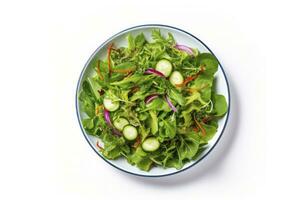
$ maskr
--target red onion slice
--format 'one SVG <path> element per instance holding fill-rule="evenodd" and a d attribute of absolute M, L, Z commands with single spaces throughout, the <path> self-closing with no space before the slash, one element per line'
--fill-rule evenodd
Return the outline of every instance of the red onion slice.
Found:
<path fill-rule="evenodd" d="M 151 102 L 153 100 L 159 96 L 158 94 L 154 94 L 147 96 L 145 99 L 145 103 L 147 104 Z"/>
<path fill-rule="evenodd" d="M 164 74 L 152 68 L 147 69 L 144 73 L 145 74 L 154 74 L 161 77 L 165 77 Z"/>
<path fill-rule="evenodd" d="M 165 98 L 170 108 L 175 112 L 177 112 L 177 110 L 175 106 L 173 105 L 171 101 L 167 95 L 165 95 Z"/>
<path fill-rule="evenodd" d="M 106 122 L 109 126 L 113 126 L 112 125 L 110 118 L 110 114 L 108 110 L 104 109 L 104 117 Z"/>
<path fill-rule="evenodd" d="M 112 127 L 112 131 L 114 135 L 121 136 L 122 134 L 122 133 L 113 127 L 110 117 L 110 114 L 108 110 L 104 109 L 104 117 L 107 124 L 111 127 Z"/>
<path fill-rule="evenodd" d="M 177 49 L 185 52 L 189 54 L 189 55 L 193 55 L 194 53 L 192 49 L 193 48 L 188 47 L 188 46 L 176 44 L 175 47 Z"/>

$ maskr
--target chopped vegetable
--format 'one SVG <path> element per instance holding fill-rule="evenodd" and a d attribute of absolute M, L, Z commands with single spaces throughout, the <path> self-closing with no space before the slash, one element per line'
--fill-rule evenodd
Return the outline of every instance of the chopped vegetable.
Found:
<path fill-rule="evenodd" d="M 125 126 L 129 124 L 128 120 L 122 117 L 119 118 L 115 120 L 114 120 L 113 124 L 115 128 L 116 127 L 119 131 L 122 131 Z"/>
<path fill-rule="evenodd" d="M 126 139 L 132 141 L 130 140 L 134 140 L 136 139 L 138 134 L 137 130 L 134 126 L 130 125 L 126 125 L 128 126 L 125 126 L 123 130 L 123 134 Z"/>
<path fill-rule="evenodd" d="M 109 126 L 113 126 L 112 125 L 110 117 L 110 114 L 108 110 L 104 109 L 104 118 L 106 122 Z"/>
<path fill-rule="evenodd" d="M 167 102 L 171 109 L 175 112 L 177 112 L 177 110 L 175 106 L 173 105 L 171 101 L 167 95 L 165 95 L 165 98 Z"/>
<path fill-rule="evenodd" d="M 189 55 L 193 55 L 194 53 L 192 49 L 192 48 L 189 47 L 184 45 L 180 45 L 176 44 L 175 47 L 177 49 L 185 52 L 189 54 Z"/>
<path fill-rule="evenodd" d="M 108 65 L 109 75 L 110 77 L 112 72 L 111 65 L 111 52 L 113 45 L 113 43 L 111 43 L 108 47 L 107 59 Z"/>
<path fill-rule="evenodd" d="M 204 72 L 205 68 L 206 67 L 202 66 L 200 67 L 200 71 L 195 74 L 196 75 L 189 76 L 183 81 L 184 82 L 180 84 L 176 84 L 176 86 L 181 87 L 186 85 L 190 82 L 194 80 L 203 72 Z"/>
<path fill-rule="evenodd" d="M 161 77 L 165 77 L 165 75 L 159 71 L 156 70 L 152 68 L 147 69 L 144 73 L 145 74 L 153 74 Z"/>
<path fill-rule="evenodd" d="M 160 72 L 166 77 L 167 77 L 171 74 L 172 70 L 172 64 L 170 63 L 171 62 L 165 59 L 162 59 L 164 60 L 159 60 L 161 61 L 157 62 L 156 66 L 156 70 Z"/>
<path fill-rule="evenodd" d="M 169 79 L 172 85 L 177 86 L 175 85 L 180 85 L 182 84 L 184 80 L 183 77 L 179 71 L 174 71 L 171 75 Z"/>
<path fill-rule="evenodd" d="M 118 109 L 119 107 L 119 102 L 117 101 L 112 101 L 112 100 L 108 98 L 104 98 L 103 103 L 104 107 L 108 110 L 110 111 L 114 111 Z"/>
<path fill-rule="evenodd" d="M 153 100 L 159 96 L 158 94 L 154 94 L 147 96 L 145 99 L 145 103 L 147 104 L 151 102 Z"/>
<path fill-rule="evenodd" d="M 143 151 L 144 150 L 150 152 L 156 151 L 159 148 L 160 144 L 158 140 L 154 137 L 149 137 L 151 138 L 147 138 L 142 144 Z"/>

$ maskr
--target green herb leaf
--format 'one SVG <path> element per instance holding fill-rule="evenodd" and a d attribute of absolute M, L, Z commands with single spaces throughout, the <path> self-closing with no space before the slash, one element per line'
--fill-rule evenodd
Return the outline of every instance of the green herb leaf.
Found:
<path fill-rule="evenodd" d="M 225 97 L 222 95 L 214 94 L 212 99 L 214 107 L 213 111 L 215 114 L 215 116 L 220 117 L 224 115 L 227 111 L 227 103 Z"/>
<path fill-rule="evenodd" d="M 198 57 L 199 61 L 199 65 L 202 66 L 206 67 L 205 68 L 204 74 L 209 75 L 213 75 L 216 71 L 217 73 L 218 66 L 218 62 L 216 58 L 216 57 L 209 53 L 201 53 L 201 55 L 200 53 Z"/>

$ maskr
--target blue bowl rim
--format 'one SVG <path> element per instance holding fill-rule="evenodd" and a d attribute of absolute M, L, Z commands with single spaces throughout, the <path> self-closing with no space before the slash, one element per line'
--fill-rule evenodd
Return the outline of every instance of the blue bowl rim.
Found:
<path fill-rule="evenodd" d="M 108 39 L 104 42 L 95 50 L 86 63 L 80 74 L 76 89 L 75 102 L 76 112 L 78 121 L 82 132 L 86 140 L 90 146 L 97 154 L 99 156 L 106 162 L 115 168 L 129 174 L 142 177 L 162 177 L 174 175 L 189 169 L 197 164 L 210 154 L 215 147 L 216 146 L 223 135 L 225 129 L 227 125 L 230 112 L 230 107 L 231 99 L 229 86 L 228 79 L 224 70 L 220 62 L 211 49 L 203 42 L 198 38 L 192 34 L 186 31 L 176 27 L 168 25 L 160 24 L 142 24 L 125 29 L 115 34 Z M 220 135 L 219 136 L 217 140 L 209 150 L 206 154 L 196 161 L 191 165 L 187 167 L 171 173 L 159 175 L 149 175 L 139 174 L 128 171 L 125 170 L 111 163 L 104 158 L 94 147 L 88 138 L 81 123 L 79 110 L 78 105 L 78 95 L 83 75 L 91 60 L 104 45 L 117 36 L 125 32 L 134 29 L 139 28 L 141 27 L 146 27 L 161 28 L 159 27 L 165 28 L 169 28 L 177 30 L 182 32 L 190 36 L 195 39 L 207 48 L 209 52 L 217 58 L 220 67 L 224 75 L 227 87 L 228 95 L 228 109 L 224 125 Z"/>

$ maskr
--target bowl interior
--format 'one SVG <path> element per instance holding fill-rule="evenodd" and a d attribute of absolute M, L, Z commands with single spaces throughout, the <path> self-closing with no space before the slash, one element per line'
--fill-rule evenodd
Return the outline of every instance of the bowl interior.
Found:
<path fill-rule="evenodd" d="M 184 170 L 190 167 L 198 162 L 206 156 L 212 149 L 218 141 L 221 136 L 226 124 L 228 116 L 229 110 L 225 116 L 218 121 L 219 128 L 213 139 L 209 140 L 208 148 L 201 154 L 197 160 L 187 163 L 182 169 L 178 170 L 174 168 L 164 169 L 159 167 L 155 167 L 148 172 L 141 171 L 136 167 L 131 165 L 124 159 L 119 159 L 111 161 L 104 158 L 102 156 L 97 150 L 96 143 L 98 139 L 94 137 L 87 134 L 83 128 L 81 121 L 86 117 L 84 113 L 80 110 L 79 106 L 78 95 L 82 85 L 83 80 L 87 77 L 95 73 L 91 65 L 90 67 L 91 60 L 101 58 L 99 59 L 104 59 L 106 57 L 108 45 L 112 42 L 117 46 L 126 46 L 127 42 L 126 37 L 129 32 L 133 35 L 136 35 L 142 32 L 144 33 L 146 38 L 150 41 L 151 39 L 151 30 L 156 28 L 160 29 L 160 30 L 163 35 L 167 35 L 168 32 L 172 33 L 175 39 L 178 44 L 183 44 L 195 48 L 199 49 L 200 52 L 208 52 L 212 53 L 202 42 L 193 36 L 186 32 L 182 30 L 172 27 L 161 25 L 144 25 L 142 26 L 134 27 L 121 32 L 113 36 L 100 46 L 94 53 L 90 58 L 86 64 L 81 74 L 78 85 L 77 90 L 76 101 L 77 113 L 79 120 L 80 125 L 84 135 L 91 146 L 103 159 L 115 167 L 122 170 L 136 175 L 149 176 L 163 176 L 176 173 Z M 228 103 L 228 109 L 230 104 L 229 95 L 229 90 L 228 85 L 225 74 L 221 66 L 219 64 L 219 69 L 215 75 L 216 83 L 216 88 L 217 92 L 224 95 Z"/>

